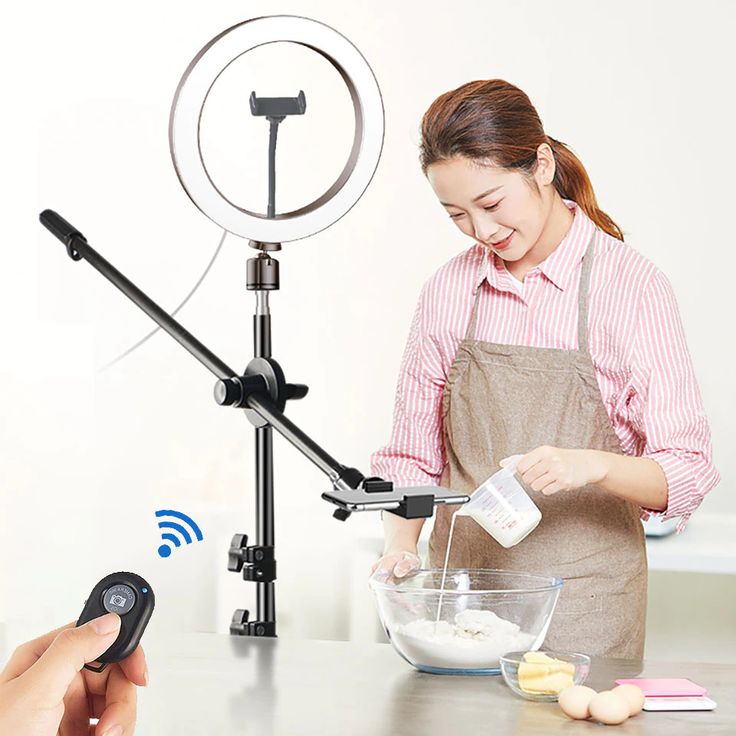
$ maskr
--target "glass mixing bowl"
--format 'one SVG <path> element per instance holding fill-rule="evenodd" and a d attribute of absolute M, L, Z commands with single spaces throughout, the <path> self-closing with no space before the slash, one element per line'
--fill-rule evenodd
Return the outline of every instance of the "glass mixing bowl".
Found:
<path fill-rule="evenodd" d="M 495 570 L 448 570 L 444 589 L 441 593 L 442 569 L 421 570 L 406 579 L 395 583 L 372 576 L 370 585 L 375 595 L 380 619 L 393 648 L 408 662 L 421 671 L 438 674 L 500 674 L 499 660 L 506 652 L 537 650 L 544 641 L 563 583 L 560 578 L 530 573 Z"/>

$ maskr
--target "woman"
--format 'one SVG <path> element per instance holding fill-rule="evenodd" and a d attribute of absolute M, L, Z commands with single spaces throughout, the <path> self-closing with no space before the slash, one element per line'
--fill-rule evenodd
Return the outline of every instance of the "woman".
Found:
<path fill-rule="evenodd" d="M 390 443 L 372 455 L 372 473 L 403 485 L 439 485 L 470 493 L 512 455 L 522 455 L 517 470 L 543 514 L 539 527 L 517 546 L 505 550 L 468 517 L 457 518 L 449 561 L 450 567 L 520 570 L 557 575 L 566 581 L 544 645 L 549 649 L 584 651 L 598 656 L 639 658 L 643 655 L 647 588 L 647 562 L 642 520 L 657 512 L 664 519 L 680 516 L 678 532 L 720 477 L 711 460 L 710 435 L 670 282 L 655 266 L 624 243 L 621 229 L 599 207 L 583 165 L 565 145 L 546 135 L 537 113 L 525 93 L 503 80 L 480 80 L 439 96 L 422 120 L 421 166 L 435 193 L 460 230 L 477 242 L 441 267 L 422 288 L 401 367 Z M 423 522 L 384 514 L 385 548 L 377 570 L 401 578 L 419 566 L 416 547 Z M 442 566 L 453 507 L 438 507 L 429 547 L 429 566 Z"/>

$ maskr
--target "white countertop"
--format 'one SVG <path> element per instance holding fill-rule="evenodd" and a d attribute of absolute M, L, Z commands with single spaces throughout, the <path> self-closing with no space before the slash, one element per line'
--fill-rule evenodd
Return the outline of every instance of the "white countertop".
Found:
<path fill-rule="evenodd" d="M 144 640 L 151 678 L 149 688 L 139 690 L 137 736 L 344 736 L 426 736 L 430 734 L 496 734 L 514 736 L 543 736 L 609 733 L 594 722 L 571 722 L 554 703 L 529 702 L 514 695 L 500 677 L 440 676 L 420 673 L 404 662 L 389 644 L 287 639 L 254 639 L 213 634 L 162 634 L 152 637 L 149 631 Z M 619 677 L 689 677 L 707 689 L 719 706 L 715 711 L 658 713 L 644 712 L 610 732 L 623 736 L 714 734 L 733 734 L 736 727 L 736 705 L 732 696 L 736 679 L 734 665 L 594 659 L 587 683 L 598 690 L 610 688 Z"/>

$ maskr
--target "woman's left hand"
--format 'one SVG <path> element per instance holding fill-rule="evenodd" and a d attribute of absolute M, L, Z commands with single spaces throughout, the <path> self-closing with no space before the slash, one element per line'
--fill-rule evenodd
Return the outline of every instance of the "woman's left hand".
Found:
<path fill-rule="evenodd" d="M 541 446 L 522 456 L 512 456 L 499 461 L 502 468 L 513 459 L 519 458 L 517 466 L 517 472 L 524 482 L 534 490 L 550 495 L 560 491 L 577 489 L 589 484 L 599 482 L 604 478 L 606 470 L 603 456 L 605 453 L 587 449 L 565 449 L 548 446 Z"/>

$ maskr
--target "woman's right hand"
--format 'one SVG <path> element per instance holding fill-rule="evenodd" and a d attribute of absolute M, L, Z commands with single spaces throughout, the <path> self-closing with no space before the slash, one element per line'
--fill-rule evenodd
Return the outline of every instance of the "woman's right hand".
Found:
<path fill-rule="evenodd" d="M 397 583 L 419 570 L 421 566 L 421 561 L 416 552 L 404 549 L 388 551 L 374 564 L 371 570 L 371 577 L 381 580 L 382 582 Z"/>

